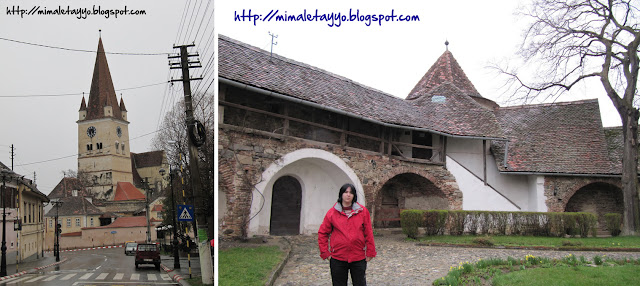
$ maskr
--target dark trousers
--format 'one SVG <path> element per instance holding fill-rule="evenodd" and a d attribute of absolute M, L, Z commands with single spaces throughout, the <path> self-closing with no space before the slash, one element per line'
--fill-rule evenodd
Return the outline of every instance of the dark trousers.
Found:
<path fill-rule="evenodd" d="M 330 266 L 333 286 L 346 286 L 348 281 L 348 274 L 350 271 L 353 285 L 356 286 L 366 286 L 366 272 L 367 264 L 366 260 L 357 261 L 350 263 L 343 261 L 337 260 L 331 257 L 330 262 Z"/>

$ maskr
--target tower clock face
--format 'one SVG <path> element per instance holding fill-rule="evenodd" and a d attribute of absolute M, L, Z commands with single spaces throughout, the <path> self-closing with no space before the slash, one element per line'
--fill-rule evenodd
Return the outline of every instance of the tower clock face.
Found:
<path fill-rule="evenodd" d="M 122 136 L 122 130 L 120 126 L 119 125 L 116 129 L 117 136 L 120 137 Z"/>
<path fill-rule="evenodd" d="M 90 126 L 87 130 L 87 135 L 91 138 L 93 138 L 96 134 L 96 128 L 94 126 Z"/>

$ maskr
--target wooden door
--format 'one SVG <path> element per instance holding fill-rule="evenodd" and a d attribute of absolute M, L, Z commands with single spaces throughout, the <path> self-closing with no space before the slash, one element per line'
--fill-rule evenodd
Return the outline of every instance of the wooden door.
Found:
<path fill-rule="evenodd" d="M 284 176 L 275 181 L 273 188 L 271 211 L 270 234 L 273 235 L 299 235 L 301 204 L 301 186 L 297 179 L 290 176 Z"/>

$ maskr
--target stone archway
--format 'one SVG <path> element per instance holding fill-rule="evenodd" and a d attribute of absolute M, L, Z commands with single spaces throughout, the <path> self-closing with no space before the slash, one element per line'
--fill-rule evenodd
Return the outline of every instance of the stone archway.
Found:
<path fill-rule="evenodd" d="M 622 214 L 624 207 L 622 190 L 617 186 L 605 183 L 591 183 L 577 190 L 569 199 L 565 207 L 565 212 L 589 212 L 597 214 L 598 218 L 598 230 L 606 230 L 606 223 L 604 217 L 605 213 L 617 213 Z"/>
<path fill-rule="evenodd" d="M 376 211 L 374 221 L 375 227 L 400 227 L 399 216 L 399 212 L 403 209 L 418 209 L 422 210 L 437 209 L 449 209 L 449 202 L 444 192 L 428 179 L 420 175 L 413 173 L 403 173 L 395 176 L 388 180 L 381 188 L 379 204 L 376 205 Z"/>

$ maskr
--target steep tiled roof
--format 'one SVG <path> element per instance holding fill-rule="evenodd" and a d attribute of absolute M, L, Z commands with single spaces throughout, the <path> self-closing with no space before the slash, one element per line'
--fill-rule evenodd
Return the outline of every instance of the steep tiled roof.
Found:
<path fill-rule="evenodd" d="M 85 189 L 80 179 L 69 177 L 64 177 L 49 194 L 48 197 L 52 199 L 67 197 L 73 197 L 73 190 L 78 190 L 77 196 L 89 196 L 89 193 Z"/>
<path fill-rule="evenodd" d="M 619 174 L 620 171 L 613 168 L 607 148 L 607 143 L 603 129 L 597 100 L 584 100 L 574 102 L 506 107 L 496 109 L 496 115 L 506 136 L 509 140 L 507 166 L 503 166 L 504 150 L 504 142 L 493 142 L 492 147 L 500 171 L 521 172 L 584 174 Z"/>
<path fill-rule="evenodd" d="M 441 85 L 441 84 L 448 83 L 452 84 L 459 89 L 461 93 L 468 96 L 481 97 L 479 93 L 475 88 L 453 56 L 451 52 L 447 50 L 442 54 L 412 90 L 406 99 L 411 100 L 427 95 L 436 95 L 434 89 Z"/>
<path fill-rule="evenodd" d="M 132 183 L 126 182 L 117 182 L 116 192 L 114 197 L 114 201 L 140 200 L 145 200 L 145 195 L 141 191 L 134 187 Z"/>
<path fill-rule="evenodd" d="M 83 197 L 78 196 L 76 197 L 69 197 L 59 198 L 62 204 L 57 211 L 57 208 L 53 208 L 44 216 L 51 217 L 56 216 L 56 210 L 60 216 L 89 215 L 98 215 L 103 213 L 90 202 Z"/>
<path fill-rule="evenodd" d="M 164 151 L 160 150 L 156 151 L 152 151 L 143 153 L 131 153 L 131 158 L 134 163 L 134 167 L 139 168 L 151 167 L 156 166 L 161 166 L 163 162 L 164 157 Z"/>
<path fill-rule="evenodd" d="M 380 122 L 422 128 L 452 135 L 492 137 L 502 137 L 497 122 L 483 122 L 493 118 L 488 111 L 484 113 L 475 109 L 481 106 L 467 103 L 474 108 L 470 113 L 464 108 L 455 108 L 449 107 L 442 110 L 450 113 L 440 115 L 446 118 L 458 117 L 467 118 L 482 113 L 482 117 L 466 122 L 464 127 L 458 124 L 444 124 L 436 123 L 425 115 L 427 110 L 440 108 L 436 106 L 429 106 L 424 109 L 418 108 L 414 103 L 395 97 L 345 78 L 315 67 L 276 55 L 270 56 L 269 52 L 257 48 L 234 40 L 224 36 L 220 36 L 219 43 L 219 77 L 282 94 L 346 112 Z M 452 91 L 464 94 L 463 90 Z M 423 106 L 432 104 L 423 102 Z"/>
<path fill-rule="evenodd" d="M 90 120 L 108 117 L 104 115 L 104 106 L 112 106 L 112 112 L 111 116 L 122 120 L 122 116 L 115 92 L 106 57 L 101 38 L 99 40 L 90 91 L 87 107 L 87 114 L 85 120 Z"/>

